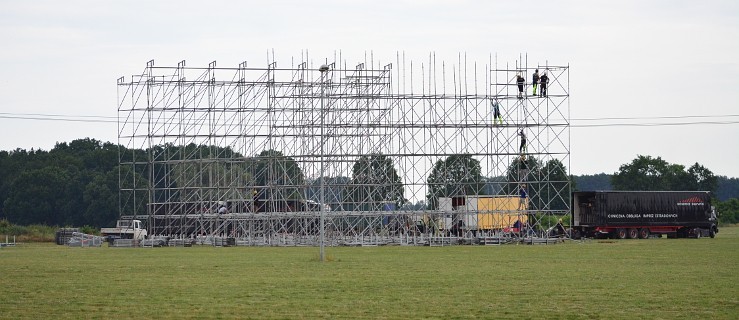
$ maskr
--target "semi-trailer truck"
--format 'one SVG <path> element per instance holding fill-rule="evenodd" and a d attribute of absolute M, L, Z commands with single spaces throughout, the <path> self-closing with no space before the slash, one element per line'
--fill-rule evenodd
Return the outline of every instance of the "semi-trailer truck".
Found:
<path fill-rule="evenodd" d="M 709 236 L 713 238 L 718 232 L 717 219 L 715 209 L 711 204 L 711 197 L 710 192 L 704 191 L 581 191 L 572 193 L 572 238 L 591 237 L 608 237 L 622 239 L 630 238 L 634 239 L 665 235 L 680 238 Z"/>

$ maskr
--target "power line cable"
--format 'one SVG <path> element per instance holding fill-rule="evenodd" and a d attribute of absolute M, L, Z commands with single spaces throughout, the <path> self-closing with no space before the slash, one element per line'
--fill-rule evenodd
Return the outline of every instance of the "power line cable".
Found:
<path fill-rule="evenodd" d="M 33 120 L 60 121 L 78 122 L 95 123 L 118 123 L 114 120 L 100 120 L 78 119 L 69 119 L 59 118 L 45 117 L 47 118 L 41 117 L 36 117 L 14 116 L 8 116 L 0 115 L 0 118 L 5 119 Z"/>
<path fill-rule="evenodd" d="M 726 114 L 722 115 L 690 115 L 668 116 L 656 116 L 634 117 L 612 117 L 590 118 L 572 118 L 573 121 L 589 121 L 612 120 L 635 120 L 658 119 L 675 119 L 694 118 L 735 117 L 739 117 L 739 114 Z M 19 116 L 33 116 L 56 117 L 72 117 L 93 118 L 116 119 L 118 118 L 115 116 L 89 115 L 61 114 L 31 113 L 0 112 L 0 115 Z"/>
<path fill-rule="evenodd" d="M 4 112 L 0 112 L 0 115 L 19 116 L 32 116 L 55 117 L 71 117 L 92 118 L 115 119 L 118 117 L 112 116 L 87 115 L 77 115 L 55 114 L 33 113 L 20 113 Z"/>
<path fill-rule="evenodd" d="M 72 115 L 58 114 L 26 113 L 0 112 L 0 119 L 38 120 L 41 121 L 62 121 L 73 122 L 96 123 L 118 123 L 117 117 L 93 115 Z M 570 126 L 576 128 L 599 127 L 644 127 L 667 126 L 700 125 L 718 125 L 737 124 L 739 121 L 692 121 L 690 122 L 676 122 L 654 123 L 612 123 L 590 124 L 571 124 Z M 616 120 L 640 120 L 663 119 L 678 119 L 701 118 L 724 118 L 739 117 L 739 114 L 728 114 L 724 115 L 693 115 L 671 116 L 643 117 L 614 117 L 592 118 L 578 118 L 570 119 L 573 121 L 593 121 Z"/>
<path fill-rule="evenodd" d="M 664 123 L 622 123 L 600 124 L 582 124 L 584 125 L 572 124 L 569 126 L 579 128 L 594 127 L 645 127 L 668 126 L 695 125 L 718 125 L 735 124 L 739 124 L 739 121 L 702 121 L 700 122 L 686 122 Z"/>
<path fill-rule="evenodd" d="M 675 119 L 698 118 L 711 118 L 718 117 L 722 118 L 729 117 L 739 117 L 739 114 L 730 114 L 728 115 L 694 115 L 672 116 L 665 116 L 643 117 L 614 117 L 592 118 L 572 118 L 571 121 L 590 121 L 613 120 L 636 120 L 659 119 Z"/>

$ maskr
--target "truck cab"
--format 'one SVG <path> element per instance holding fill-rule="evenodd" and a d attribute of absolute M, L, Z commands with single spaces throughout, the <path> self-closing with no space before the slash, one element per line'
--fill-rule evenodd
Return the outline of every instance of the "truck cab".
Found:
<path fill-rule="evenodd" d="M 112 228 L 101 228 L 101 235 L 106 236 L 110 239 L 109 240 L 117 238 L 120 239 L 127 239 L 142 240 L 147 237 L 147 230 L 143 228 L 142 220 L 128 219 L 123 219 L 116 222 L 116 227 Z"/>
<path fill-rule="evenodd" d="M 118 220 L 116 226 L 117 228 L 126 229 L 141 229 L 141 221 L 139 220 Z"/>

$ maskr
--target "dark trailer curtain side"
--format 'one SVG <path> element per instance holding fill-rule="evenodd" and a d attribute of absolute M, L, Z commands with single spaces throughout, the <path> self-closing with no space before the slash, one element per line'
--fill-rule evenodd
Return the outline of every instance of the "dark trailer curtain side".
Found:
<path fill-rule="evenodd" d="M 668 226 L 672 225 L 689 226 L 703 226 L 709 221 L 712 211 L 709 192 L 697 191 L 594 191 L 590 192 L 574 192 L 572 197 L 573 219 L 576 226 L 608 226 L 612 225 L 627 226 Z"/>

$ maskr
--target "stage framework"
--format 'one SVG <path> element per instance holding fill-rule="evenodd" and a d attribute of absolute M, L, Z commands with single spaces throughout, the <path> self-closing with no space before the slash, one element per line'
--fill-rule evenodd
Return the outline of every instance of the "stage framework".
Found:
<path fill-rule="evenodd" d="M 371 52 L 358 60 L 350 60 L 339 54 L 313 62 L 305 52 L 284 67 L 272 58 L 265 66 L 253 67 L 244 62 L 235 67 L 219 67 L 215 61 L 203 67 L 189 67 L 184 60 L 172 66 L 160 66 L 149 60 L 142 73 L 118 79 L 118 133 L 120 148 L 120 216 L 144 220 L 150 235 L 179 239 L 230 238 L 243 245 L 346 245 L 493 243 L 548 237 L 558 221 L 569 222 L 571 184 L 567 172 L 570 161 L 569 66 L 530 61 L 522 54 L 513 62 L 500 63 L 492 54 L 486 63 L 469 62 L 463 53 L 453 64 L 437 60 L 434 52 L 418 63 L 399 53 L 379 64 Z M 549 78 L 534 91 L 533 73 Z M 493 117 L 496 103 L 501 117 Z"/>

